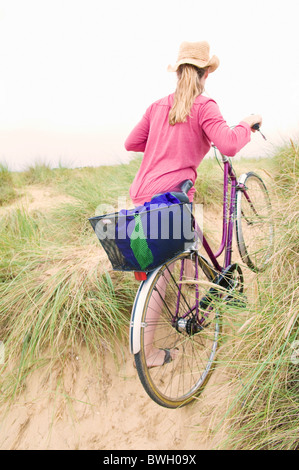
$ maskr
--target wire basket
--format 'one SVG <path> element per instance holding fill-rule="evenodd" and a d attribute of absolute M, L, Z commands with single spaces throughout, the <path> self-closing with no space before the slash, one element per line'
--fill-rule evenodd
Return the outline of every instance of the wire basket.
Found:
<path fill-rule="evenodd" d="M 114 269 L 118 271 L 136 271 L 149 272 L 181 253 L 189 249 L 194 243 L 194 222 L 190 204 L 182 203 L 168 206 L 162 205 L 145 208 L 144 207 L 131 210 L 125 210 L 115 213 L 88 218 Z"/>

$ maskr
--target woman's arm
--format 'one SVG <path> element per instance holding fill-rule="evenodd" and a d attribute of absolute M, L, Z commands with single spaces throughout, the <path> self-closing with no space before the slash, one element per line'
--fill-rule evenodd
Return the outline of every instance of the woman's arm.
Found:
<path fill-rule="evenodd" d="M 134 128 L 127 138 L 125 142 L 125 147 L 127 151 L 144 152 L 146 145 L 149 132 L 150 124 L 149 116 L 150 112 L 150 108 L 149 107 L 144 115 L 141 120 Z"/>
<path fill-rule="evenodd" d="M 233 156 L 249 142 L 251 137 L 251 129 L 249 123 L 244 120 L 232 129 L 228 126 L 222 115 L 216 102 L 212 100 L 210 100 L 201 108 L 199 116 L 200 124 L 204 132 L 210 141 L 214 143 L 221 153 L 227 156 Z"/>

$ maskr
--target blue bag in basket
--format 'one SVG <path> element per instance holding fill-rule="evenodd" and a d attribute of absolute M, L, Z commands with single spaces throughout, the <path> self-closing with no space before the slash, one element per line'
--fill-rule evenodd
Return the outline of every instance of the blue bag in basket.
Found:
<path fill-rule="evenodd" d="M 154 269 L 173 257 L 187 249 L 194 242 L 193 224 L 193 220 L 190 208 L 190 204 L 183 204 L 174 196 L 170 193 L 165 193 L 140 206 L 131 210 L 123 210 L 118 213 L 118 221 L 115 228 L 115 241 L 119 250 L 130 265 L 132 270 L 141 271 L 139 270 L 149 271 Z"/>

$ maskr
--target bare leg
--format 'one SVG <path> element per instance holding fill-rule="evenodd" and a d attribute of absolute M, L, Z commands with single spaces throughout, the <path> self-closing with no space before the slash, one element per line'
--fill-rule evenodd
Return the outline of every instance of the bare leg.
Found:
<path fill-rule="evenodd" d="M 165 296 L 166 288 L 169 281 L 170 274 L 166 269 L 163 276 L 160 276 L 156 285 L 157 290 L 153 290 L 149 302 L 146 315 L 146 325 L 144 333 L 144 340 L 146 360 L 149 367 L 159 366 L 163 365 L 165 358 L 165 350 L 155 347 L 154 340 L 156 330 L 161 314 L 163 307 L 163 301 Z M 177 349 L 171 349 L 170 352 L 171 358 L 174 359 L 178 352 Z M 171 266 L 169 268 L 171 272 Z"/>
<path fill-rule="evenodd" d="M 185 262 L 184 273 L 187 281 L 188 280 L 194 280 L 195 278 L 195 268 L 194 264 L 191 259 L 186 259 Z"/>

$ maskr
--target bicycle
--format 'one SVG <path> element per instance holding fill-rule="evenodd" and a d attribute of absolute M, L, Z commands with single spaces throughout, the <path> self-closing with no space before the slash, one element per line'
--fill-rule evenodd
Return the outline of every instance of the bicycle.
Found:
<path fill-rule="evenodd" d="M 221 153 L 224 174 L 223 193 L 223 219 L 222 239 L 219 250 L 214 253 L 194 217 L 193 222 L 194 232 L 197 236 L 195 242 L 186 250 L 149 272 L 135 271 L 135 278 L 141 281 L 132 309 L 130 325 L 130 351 L 133 355 L 139 379 L 150 398 L 160 405 L 169 408 L 175 408 L 186 405 L 192 401 L 200 394 L 210 377 L 218 346 L 221 328 L 221 303 L 233 300 L 235 293 L 243 294 L 243 274 L 240 265 L 232 262 L 233 229 L 235 225 L 237 243 L 242 260 L 254 272 L 264 271 L 273 252 L 273 224 L 271 214 L 271 204 L 267 189 L 262 179 L 253 172 L 245 173 L 238 178 L 229 159 Z M 190 211 L 187 194 L 193 183 L 189 179 L 181 184 L 181 192 L 175 194 Z M 199 253 L 199 239 L 209 260 Z M 217 259 L 224 253 L 223 267 Z M 158 356 L 163 358 L 162 364 L 157 365 Z M 230 194 L 228 200 L 229 184 L 231 185 Z"/>

